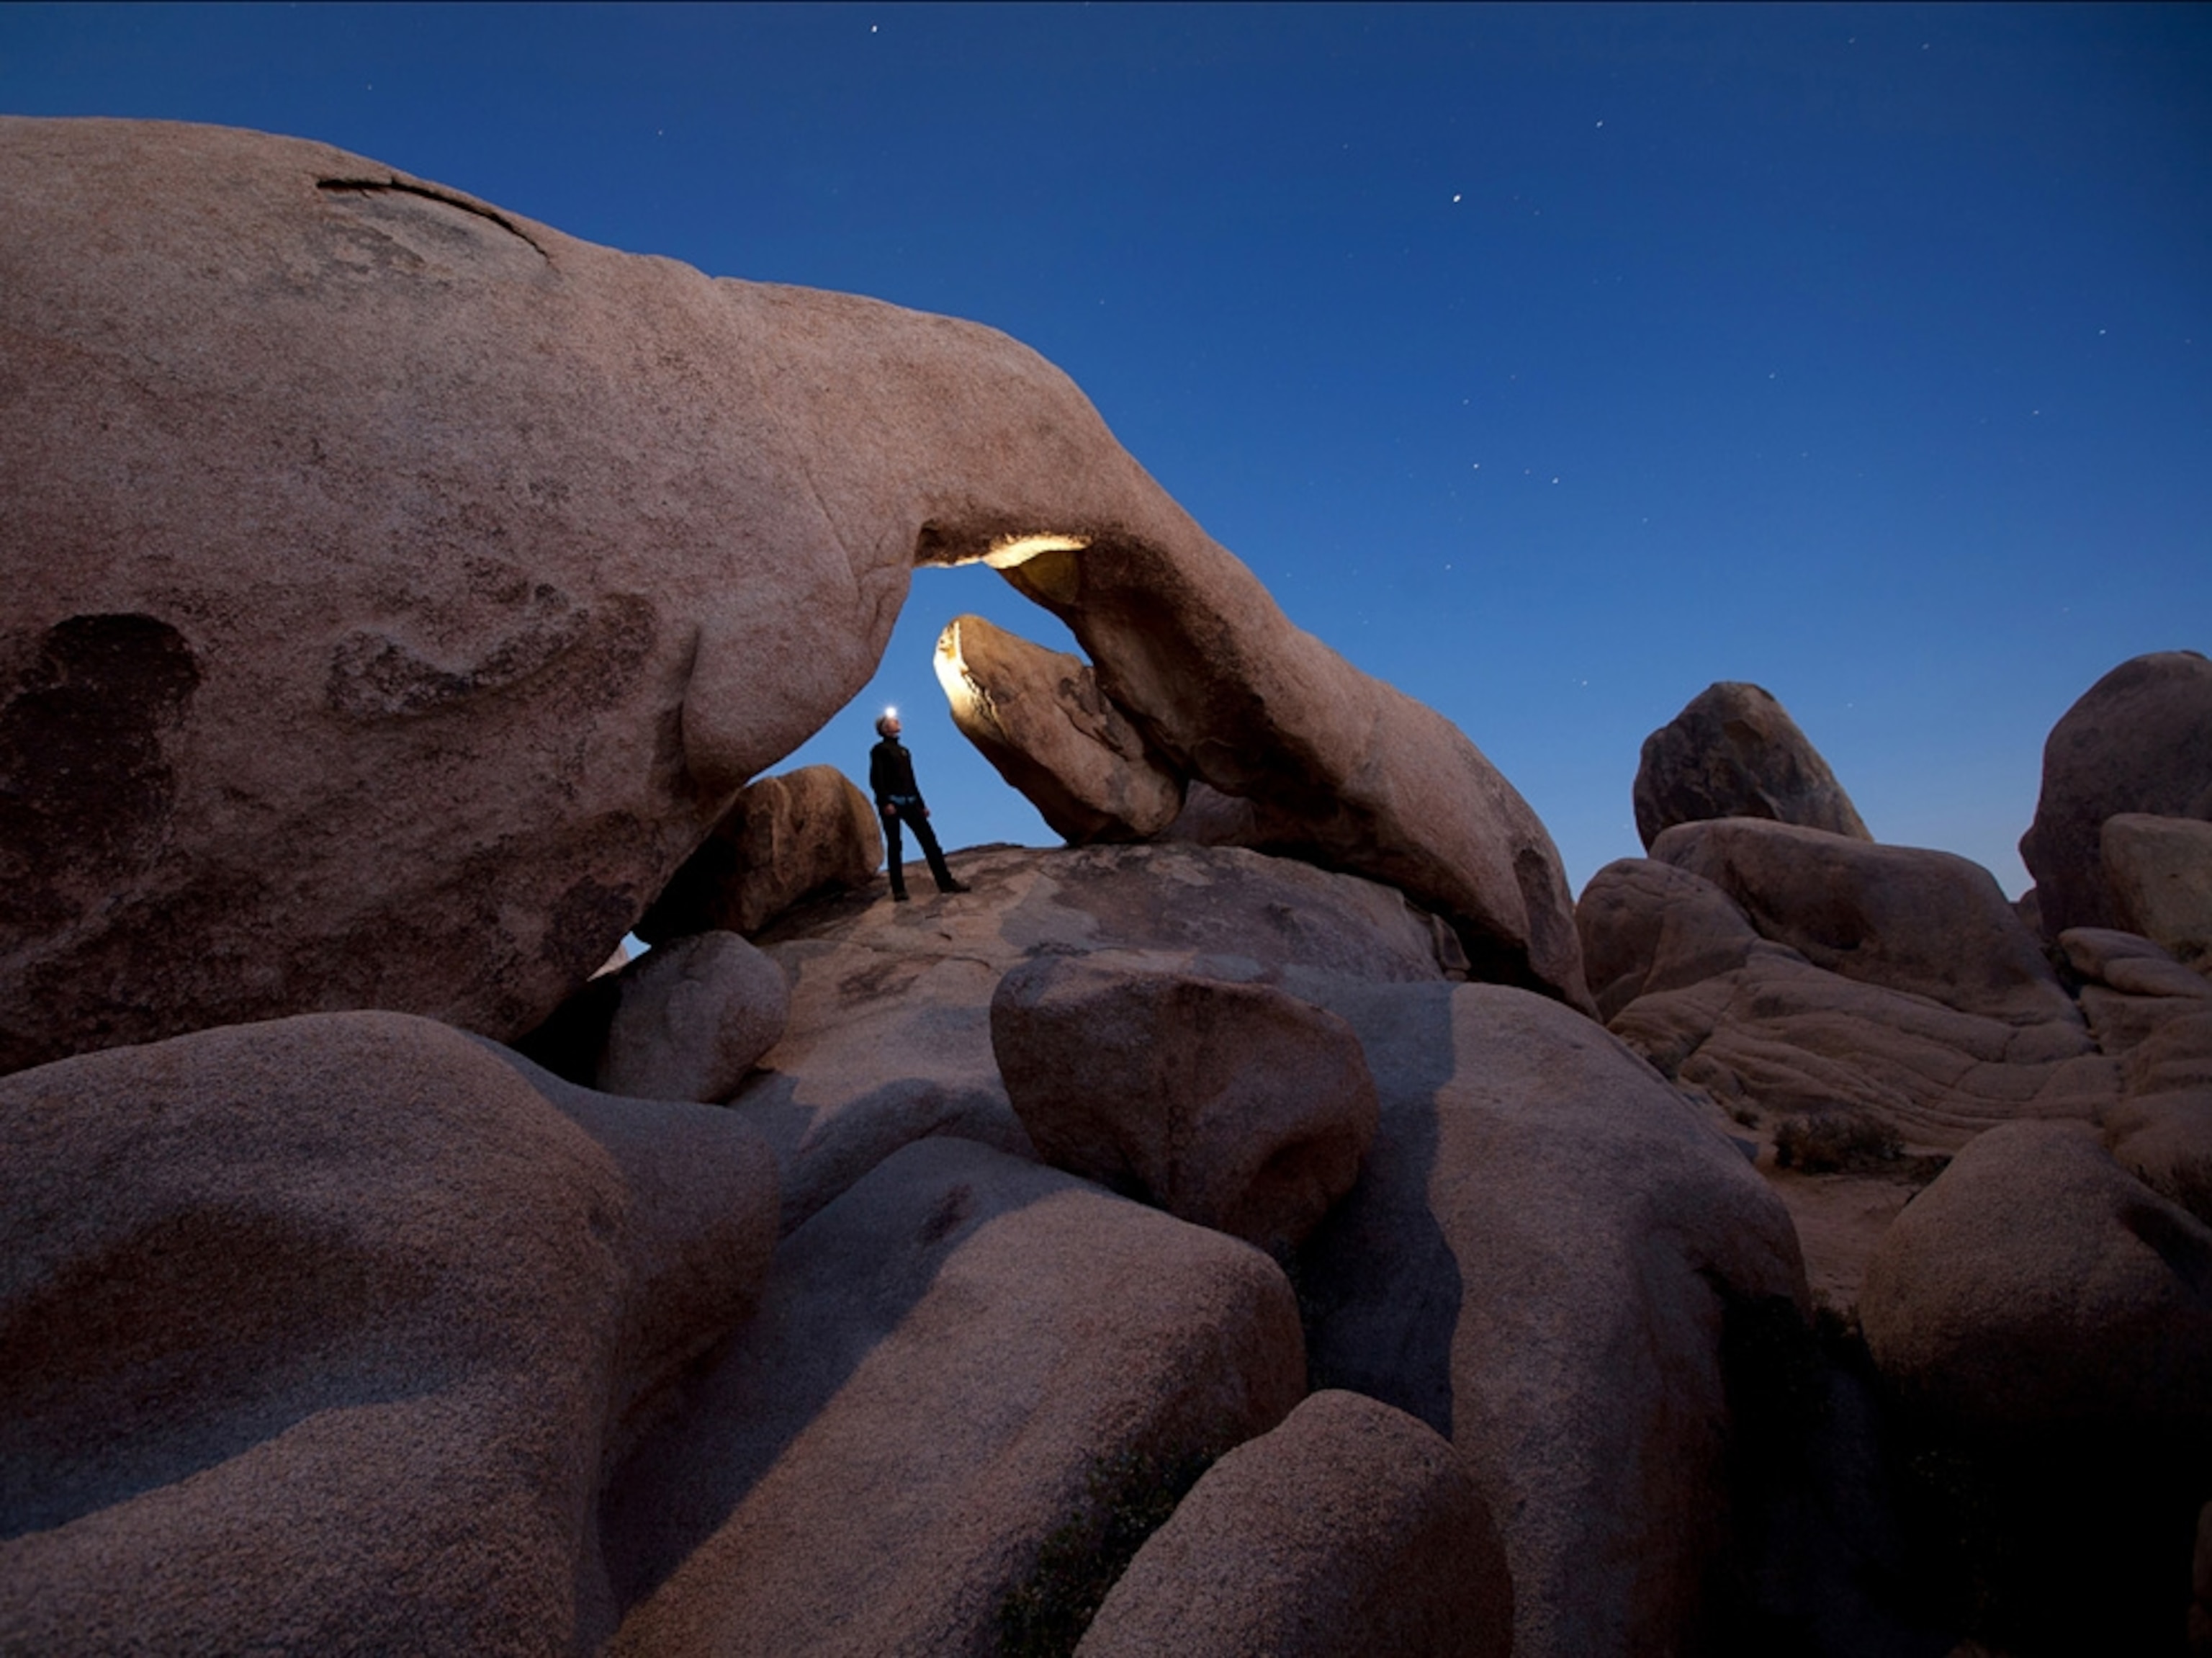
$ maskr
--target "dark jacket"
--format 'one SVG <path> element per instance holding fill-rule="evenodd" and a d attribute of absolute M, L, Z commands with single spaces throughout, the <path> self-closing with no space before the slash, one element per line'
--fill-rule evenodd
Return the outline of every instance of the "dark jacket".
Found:
<path fill-rule="evenodd" d="M 869 772 L 871 791 L 878 808 L 889 800 L 900 804 L 919 803 L 921 797 L 913 771 L 911 754 L 896 738 L 885 736 L 871 750 Z"/>

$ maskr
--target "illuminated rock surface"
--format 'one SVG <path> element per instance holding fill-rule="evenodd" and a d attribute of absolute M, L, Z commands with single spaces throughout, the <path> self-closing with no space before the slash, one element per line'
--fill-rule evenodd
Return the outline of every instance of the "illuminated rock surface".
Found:
<path fill-rule="evenodd" d="M 900 1145 L 929 1134 L 954 1133 L 1029 1156 L 1032 1146 L 1011 1105 L 993 1052 L 990 1008 L 1001 974 L 1036 955 L 1133 950 L 1156 968 L 1279 986 L 1312 1001 L 1309 983 L 1342 978 L 1399 982 L 1442 978 L 1432 926 L 1388 887 L 1239 850 L 1164 846 L 996 850 L 963 856 L 960 869 L 972 892 L 896 904 L 856 896 L 805 907 L 768 930 L 760 942 L 791 978 L 793 1007 L 785 1034 L 732 1101 L 777 1148 L 787 1226 L 796 1225 Z"/>
<path fill-rule="evenodd" d="M 1145 838 L 1172 822 L 1182 807 L 1182 780 L 1160 765 L 1133 725 L 1100 693 L 1094 672 L 1078 657 L 1043 649 L 973 615 L 955 618 L 938 640 L 935 664 L 957 726 L 1015 789 L 1035 804 L 1048 825 L 1071 844 Z"/>

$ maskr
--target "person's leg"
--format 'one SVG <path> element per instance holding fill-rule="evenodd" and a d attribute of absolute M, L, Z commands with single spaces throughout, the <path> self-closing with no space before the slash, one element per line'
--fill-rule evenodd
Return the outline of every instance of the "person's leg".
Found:
<path fill-rule="evenodd" d="M 894 816 L 883 820 L 888 853 L 887 875 L 893 900 L 904 901 L 907 898 L 903 873 L 902 856 L 903 851 L 900 818 Z"/>
<path fill-rule="evenodd" d="M 965 892 L 966 887 L 954 878 L 946 864 L 933 832 L 926 817 L 916 817 L 911 825 L 939 892 Z"/>

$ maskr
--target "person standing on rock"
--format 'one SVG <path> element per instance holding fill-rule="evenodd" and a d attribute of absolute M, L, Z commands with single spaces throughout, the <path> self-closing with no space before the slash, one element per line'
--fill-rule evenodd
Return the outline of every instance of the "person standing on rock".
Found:
<path fill-rule="evenodd" d="M 966 893 L 969 888 L 952 877 L 928 820 L 928 811 L 919 793 L 909 753 L 898 740 L 902 728 L 895 711 L 887 711 L 875 723 L 881 740 L 871 749 L 869 774 L 871 788 L 885 832 L 889 852 L 888 877 L 894 901 L 907 901 L 902 861 L 902 822 L 911 826 L 940 893 Z"/>

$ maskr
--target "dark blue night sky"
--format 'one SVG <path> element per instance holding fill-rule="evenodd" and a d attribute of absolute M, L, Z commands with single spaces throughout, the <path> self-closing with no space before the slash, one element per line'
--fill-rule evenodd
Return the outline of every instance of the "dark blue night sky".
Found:
<path fill-rule="evenodd" d="M 2033 814 L 2043 736 L 2068 704 L 2111 666 L 2152 649 L 2212 649 L 2212 8 L 1488 7 L 124 8 L 0 7 L 0 111 L 168 117 L 261 128 L 337 143 L 592 239 L 732 276 L 842 289 L 991 323 L 1042 351 L 1082 384 L 1127 447 L 1311 631 L 1464 727 L 1546 818 L 1576 883 L 1637 847 L 1628 797 L 1641 739 L 1713 679 L 1757 680 L 1791 709 L 1884 839 L 1963 851 L 2021 890 L 2013 842 Z M 937 629 L 965 609 L 1065 648 L 1058 625 L 979 569 L 921 574 L 877 686 L 799 755 L 862 771 L 872 713 L 897 701 L 947 844 L 1051 837 L 953 731 L 928 665 Z"/>

